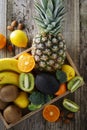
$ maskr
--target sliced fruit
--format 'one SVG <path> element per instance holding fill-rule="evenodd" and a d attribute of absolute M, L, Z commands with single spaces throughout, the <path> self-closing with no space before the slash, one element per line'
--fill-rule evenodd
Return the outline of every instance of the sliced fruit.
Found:
<path fill-rule="evenodd" d="M 70 90 L 72 92 L 76 91 L 81 85 L 83 85 L 84 82 L 82 77 L 80 76 L 76 76 L 68 82 L 67 86 L 68 90 Z"/>
<path fill-rule="evenodd" d="M 30 72 L 35 66 L 35 61 L 33 57 L 33 56 L 28 53 L 24 53 L 20 55 L 18 61 L 18 67 L 20 71 L 25 72 Z"/>
<path fill-rule="evenodd" d="M 33 74 L 29 73 L 21 73 L 19 77 L 19 85 L 20 89 L 26 92 L 31 92 L 34 88 L 34 78 Z"/>
<path fill-rule="evenodd" d="M 59 86 L 59 90 L 54 94 L 57 96 L 59 96 L 63 94 L 67 91 L 66 83 L 64 83 Z"/>
<path fill-rule="evenodd" d="M 74 102 L 68 99 L 64 99 L 63 102 L 63 106 L 68 110 L 72 112 L 76 112 L 80 109 L 78 105 Z"/>
<path fill-rule="evenodd" d="M 40 73 L 42 74 L 38 74 L 36 77 L 36 83 L 35 81 L 36 85 L 36 88 L 40 91 L 45 94 L 54 94 L 57 90 L 58 92 L 59 86 L 60 84 L 52 74 L 46 73 Z"/>
<path fill-rule="evenodd" d="M 23 92 L 21 91 L 18 96 L 14 101 L 14 102 L 18 107 L 22 108 L 22 109 L 27 107 L 29 103 L 28 96 L 29 95 L 25 92 Z"/>
<path fill-rule="evenodd" d="M 66 73 L 67 77 L 67 81 L 71 80 L 74 76 L 75 78 L 75 70 L 73 69 L 74 68 L 69 65 L 66 65 L 66 64 L 62 66 L 62 71 L 64 71 Z"/>
<path fill-rule="evenodd" d="M 13 58 L 3 58 L 1 59 L 0 60 L 0 71 L 4 71 L 8 70 L 9 71 L 13 71 L 18 73 L 22 73 L 21 72 L 18 68 L 18 60 Z"/>
<path fill-rule="evenodd" d="M 54 122 L 58 119 L 60 115 L 60 111 L 58 107 L 54 105 L 46 105 L 43 110 L 43 115 L 44 119 L 45 119 L 50 122 Z"/>
<path fill-rule="evenodd" d="M 27 45 L 28 39 L 26 33 L 20 30 L 17 30 L 13 31 L 10 35 L 10 37 L 11 43 L 18 47 L 26 47 Z"/>
<path fill-rule="evenodd" d="M 6 37 L 2 34 L 0 32 L 0 49 L 4 48 L 6 45 Z"/>
<path fill-rule="evenodd" d="M 31 111 L 37 110 L 38 109 L 42 107 L 42 104 L 38 105 L 36 105 L 32 103 L 28 105 L 28 109 Z"/>
<path fill-rule="evenodd" d="M 4 72 L 0 72 L 0 85 L 11 84 L 18 86 L 19 86 L 19 74 L 15 73 L 16 72 L 6 71 L 2 71 Z"/>

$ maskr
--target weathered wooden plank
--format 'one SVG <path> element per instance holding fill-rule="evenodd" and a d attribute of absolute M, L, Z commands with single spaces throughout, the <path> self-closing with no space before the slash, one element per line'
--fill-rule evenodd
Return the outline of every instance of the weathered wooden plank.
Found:
<path fill-rule="evenodd" d="M 84 77 L 85 83 L 86 83 L 84 87 L 81 88 L 81 104 L 80 102 L 81 107 L 81 111 L 80 115 L 81 115 L 80 117 L 82 126 L 81 124 L 81 130 L 86 130 L 87 128 L 87 57 L 86 59 L 87 55 L 87 0 L 81 0 L 81 5 L 80 3 L 81 7 L 80 10 L 81 24 L 81 29 L 80 33 L 81 31 L 80 35 L 81 39 L 80 46 L 80 71 L 83 77 Z"/>
<path fill-rule="evenodd" d="M 6 36 L 6 12 L 7 8 L 6 7 L 7 3 L 6 0 L 0 0 L 0 33 L 1 33 Z M 2 49 L 0 51 L 0 58 L 5 57 L 6 57 L 6 48 Z M 0 130 L 5 130 L 5 127 L 2 121 L 0 119 Z"/>
<path fill-rule="evenodd" d="M 79 68 L 80 66 L 80 69 L 79 69 L 82 75 L 83 75 L 86 82 L 87 83 L 86 79 L 87 75 L 86 70 L 87 72 L 87 59 L 86 61 L 87 53 L 87 0 L 80 0 L 81 4 L 81 10 L 80 8 L 81 16 L 81 34 L 80 32 L 81 39 L 79 37 L 79 0 L 65 0 L 65 4 L 67 8 L 67 12 L 65 21 L 64 26 L 64 34 L 67 44 L 67 48 L 74 61 Z M 34 130 L 32 129 L 39 130 L 37 129 L 42 130 L 55 130 L 63 130 L 61 129 L 70 130 L 74 130 L 72 129 L 79 130 L 86 130 L 87 128 L 87 124 L 84 122 L 87 122 L 87 102 L 86 104 L 87 98 L 87 93 L 86 84 L 85 87 L 83 87 L 75 93 L 75 100 L 81 107 L 81 108 L 80 112 L 76 113 L 74 122 L 68 125 L 63 125 L 61 128 L 61 124 L 57 122 L 52 124 L 51 123 L 47 123 L 42 117 L 42 116 L 41 112 L 24 121 L 18 125 L 10 129 L 11 130 L 22 130 L 20 129 L 27 130 L 27 129 Z M 16 0 L 8 0 L 7 14 L 7 25 L 9 25 L 13 19 L 17 18 L 17 20 L 23 19 L 22 20 L 26 26 L 26 30 L 25 30 L 32 41 L 32 36 L 36 34 L 37 29 L 32 17 L 32 14 L 36 12 L 34 12 L 33 1 L 31 0 L 20 0 L 22 1 Z M 6 35 L 6 0 L 0 0 L 0 32 L 1 32 Z M 0 57 L 6 57 L 6 50 L 4 49 L 2 50 L 0 50 Z M 19 54 L 18 53 L 23 50 L 21 49 L 16 48 L 15 54 Z M 14 52 L 11 54 L 7 52 L 7 56 L 9 57 L 14 55 Z M 4 130 L 4 127 L 2 123 L 0 125 L 0 129 Z M 70 99 L 74 99 L 74 96 L 70 96 Z M 9 36 L 9 34 L 11 33 L 7 32 L 7 36 Z M 3 10 L 3 14 L 2 12 Z M 34 26 L 34 30 L 33 28 Z M 80 54 L 80 58 L 79 56 Z"/>
<path fill-rule="evenodd" d="M 1 33 L 6 36 L 6 8 L 7 10 L 6 5 L 6 0 L 0 0 L 0 33 Z M 4 48 L 5 49 L 1 49 L 0 52 L 0 58 L 5 57 L 6 57 L 6 49 Z"/>

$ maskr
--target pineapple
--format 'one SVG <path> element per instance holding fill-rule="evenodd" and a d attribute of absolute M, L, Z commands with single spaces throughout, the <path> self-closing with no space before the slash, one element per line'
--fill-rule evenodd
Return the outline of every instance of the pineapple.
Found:
<path fill-rule="evenodd" d="M 56 71 L 57 69 L 61 69 L 61 68 L 64 63 L 65 58 L 66 56 L 65 52 L 66 50 L 66 46 L 65 41 L 61 33 L 61 23 L 63 19 L 63 15 L 65 14 L 64 4 L 63 4 L 62 0 L 36 0 L 35 3 L 35 8 L 38 14 L 39 15 L 34 17 L 38 24 L 40 28 L 40 33 L 37 34 L 33 40 L 32 46 L 33 48 L 31 52 L 35 59 L 36 63 L 36 68 L 40 70 L 52 72 L 50 71 Z"/>

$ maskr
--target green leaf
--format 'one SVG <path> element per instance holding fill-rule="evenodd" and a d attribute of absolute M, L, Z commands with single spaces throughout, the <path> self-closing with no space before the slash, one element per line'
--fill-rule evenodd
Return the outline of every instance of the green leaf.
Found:
<path fill-rule="evenodd" d="M 52 0 L 48 0 L 47 9 L 48 9 L 52 12 L 53 12 L 53 8 L 54 8 Z"/>
<path fill-rule="evenodd" d="M 58 4 L 59 6 L 60 1 L 61 0 L 53 0 L 54 7 L 57 8 Z"/>
<path fill-rule="evenodd" d="M 63 5 L 58 5 L 56 9 L 54 11 L 54 18 L 56 18 L 59 14 L 60 16 L 61 11 L 65 11 L 65 9 Z"/>
<path fill-rule="evenodd" d="M 43 23 L 39 18 L 35 17 L 33 18 L 35 19 L 37 23 L 40 27 L 45 29 L 46 27 L 47 26 L 43 24 Z"/>
<path fill-rule="evenodd" d="M 39 3 L 35 2 L 35 7 L 39 14 L 41 14 L 45 17 L 43 18 L 47 18 L 44 16 L 46 15 L 43 8 Z"/>
<path fill-rule="evenodd" d="M 40 0 L 40 2 L 45 11 L 46 11 L 47 7 L 47 4 L 48 0 Z"/>
<path fill-rule="evenodd" d="M 51 21 L 53 20 L 53 15 L 49 8 L 46 10 L 46 19 L 50 19 L 48 20 Z"/>
<path fill-rule="evenodd" d="M 56 77 L 60 82 L 61 83 L 65 83 L 67 81 L 67 77 L 66 73 L 60 70 L 57 70 L 56 73 Z"/>
<path fill-rule="evenodd" d="M 49 32 L 52 34 L 57 34 L 59 31 L 60 33 L 61 25 L 58 26 L 53 29 L 51 29 L 53 30 Z"/>

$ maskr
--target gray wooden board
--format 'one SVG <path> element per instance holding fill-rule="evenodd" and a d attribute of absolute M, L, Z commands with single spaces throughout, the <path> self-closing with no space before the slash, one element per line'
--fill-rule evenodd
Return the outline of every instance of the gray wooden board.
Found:
<path fill-rule="evenodd" d="M 87 35 L 87 0 L 65 0 L 65 4 L 67 12 L 66 15 L 64 24 L 64 28 L 63 33 L 66 41 L 67 47 L 67 49 L 72 58 L 79 70 L 81 74 L 84 78 L 86 83 L 82 88 L 77 91 L 72 95 L 68 96 L 71 97 L 69 98 L 74 100 L 80 105 L 80 109 L 81 108 L 79 112 L 75 114 L 75 118 L 74 121 L 69 124 L 63 125 L 62 126 L 59 122 L 53 123 L 49 123 L 44 120 L 42 116 L 42 111 L 34 115 L 30 118 L 24 121 L 23 121 L 14 127 L 9 130 L 29 130 L 27 129 L 34 130 L 79 130 L 87 130 L 87 95 L 87 91 L 86 86 L 87 82 L 86 78 L 87 78 Z M 18 20 L 22 20 L 26 26 L 26 28 L 25 30 L 29 38 L 30 37 L 31 42 L 34 35 L 35 35 L 37 31 L 37 27 L 33 19 L 33 14 L 35 14 L 34 8 L 34 4 L 33 0 L 0 0 L 0 32 L 4 34 L 8 37 L 10 33 L 10 32 L 6 30 L 6 26 L 10 24 L 12 20 L 16 19 Z M 19 49 L 15 47 L 15 48 L 14 52 L 10 53 L 8 52 L 6 48 L 0 50 L 0 58 L 5 57 L 12 57 L 15 53 L 15 55 L 24 49 Z M 1 120 L 0 122 L 0 130 L 5 130 L 5 128 Z"/>

